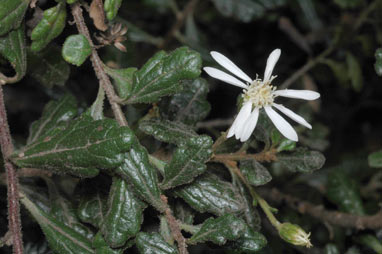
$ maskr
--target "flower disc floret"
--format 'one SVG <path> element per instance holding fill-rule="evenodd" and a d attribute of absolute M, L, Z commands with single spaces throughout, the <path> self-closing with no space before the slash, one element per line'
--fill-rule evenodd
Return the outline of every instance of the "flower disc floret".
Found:
<path fill-rule="evenodd" d="M 244 91 L 243 98 L 244 102 L 248 102 L 248 101 L 252 103 L 254 107 L 257 107 L 261 108 L 265 106 L 272 105 L 275 97 L 275 96 L 273 92 L 277 89 L 271 85 L 270 82 L 265 83 L 260 80 L 254 80 L 251 85 L 250 85 L 246 91 Z"/>

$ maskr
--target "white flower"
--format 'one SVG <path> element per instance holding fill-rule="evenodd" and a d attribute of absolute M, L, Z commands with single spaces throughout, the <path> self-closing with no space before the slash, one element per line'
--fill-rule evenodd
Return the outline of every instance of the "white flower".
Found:
<path fill-rule="evenodd" d="M 320 97 L 320 94 L 314 91 L 306 90 L 294 90 L 290 89 L 278 90 L 270 84 L 276 76 L 272 76 L 272 72 L 281 54 L 281 49 L 275 49 L 268 57 L 263 80 L 257 77 L 254 81 L 247 75 L 230 60 L 219 52 L 212 51 L 211 55 L 220 65 L 242 80 L 240 80 L 231 75 L 212 67 L 205 67 L 204 70 L 212 77 L 238 87 L 243 88 L 243 105 L 229 130 L 227 138 L 234 136 L 238 139 L 243 142 L 249 139 L 256 126 L 259 114 L 259 110 L 264 109 L 266 113 L 280 133 L 292 141 L 298 141 L 298 137 L 296 132 L 290 124 L 278 113 L 273 108 L 273 107 L 280 111 L 298 123 L 310 129 L 313 127 L 303 118 L 282 105 L 274 103 L 274 99 L 278 96 L 308 100 L 314 100 Z"/>

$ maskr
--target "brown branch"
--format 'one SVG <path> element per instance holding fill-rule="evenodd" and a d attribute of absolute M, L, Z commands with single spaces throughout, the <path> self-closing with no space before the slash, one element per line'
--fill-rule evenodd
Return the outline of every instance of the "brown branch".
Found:
<path fill-rule="evenodd" d="M 185 7 L 182 12 L 178 13 L 176 16 L 177 20 L 176 21 L 171 28 L 164 38 L 160 45 L 159 43 L 159 48 L 164 48 L 172 39 L 179 30 L 183 25 L 188 15 L 193 12 L 193 11 L 199 0 L 190 0 Z"/>
<path fill-rule="evenodd" d="M 7 192 L 8 202 L 8 227 L 12 234 L 13 244 L 13 253 L 18 254 L 23 254 L 23 247 L 21 227 L 20 216 L 19 202 L 18 189 L 18 180 L 16 170 L 14 166 L 8 158 L 13 152 L 14 148 L 11 139 L 10 131 L 8 125 L 2 87 L 0 84 L 0 138 L 1 150 L 3 155 L 5 167 L 7 182 Z"/>
<path fill-rule="evenodd" d="M 268 151 L 255 154 L 250 154 L 239 152 L 241 153 L 238 153 L 216 154 L 212 157 L 210 161 L 220 162 L 224 163 L 227 161 L 236 161 L 253 159 L 260 162 L 266 162 L 277 161 L 276 152 L 274 149 L 272 149 Z"/>
<path fill-rule="evenodd" d="M 182 254 L 188 254 L 186 241 L 181 232 L 178 221 L 176 219 L 173 215 L 171 210 L 167 205 L 167 197 L 163 195 L 161 195 L 161 200 L 166 204 L 167 208 L 165 209 L 165 213 L 166 219 L 168 223 L 173 237 L 178 244 L 179 253 Z"/>
<path fill-rule="evenodd" d="M 369 215 L 363 216 L 351 214 L 335 211 L 331 211 L 327 210 L 321 205 L 316 205 L 306 201 L 300 199 L 291 195 L 287 194 L 281 192 L 275 188 L 271 190 L 267 189 L 260 189 L 258 190 L 263 197 L 278 204 L 286 203 L 288 206 L 302 214 L 307 214 L 323 222 L 338 226 L 350 228 L 363 229 L 378 229 L 382 228 L 382 211 L 377 213 L 374 215 Z"/>
<path fill-rule="evenodd" d="M 119 104 L 115 101 L 118 101 L 118 97 L 115 93 L 113 86 L 111 83 L 109 78 L 104 69 L 103 64 L 92 41 L 90 36 L 89 31 L 86 25 L 82 14 L 82 10 L 79 3 L 74 3 L 76 4 L 71 5 L 72 10 L 72 14 L 74 18 L 78 31 L 85 36 L 88 40 L 92 48 L 91 61 L 95 72 L 97 77 L 105 92 L 110 103 L 115 117 L 118 122 L 121 126 L 129 126 Z"/>

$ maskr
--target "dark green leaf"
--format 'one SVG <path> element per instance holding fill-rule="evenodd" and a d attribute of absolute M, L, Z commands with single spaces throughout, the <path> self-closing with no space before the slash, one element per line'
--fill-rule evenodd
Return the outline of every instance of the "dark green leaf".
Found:
<path fill-rule="evenodd" d="M 200 212 L 209 212 L 219 216 L 229 213 L 235 213 L 243 211 L 244 206 L 242 198 L 235 187 L 231 183 L 221 180 L 217 176 L 210 174 L 205 174 L 193 181 L 191 184 L 177 188 L 174 192 L 176 196 L 180 197 L 186 201 L 191 207 Z"/>
<path fill-rule="evenodd" d="M 209 103 L 206 99 L 208 91 L 208 83 L 203 79 L 199 78 L 192 81 L 187 81 L 183 82 L 184 89 L 180 92 L 174 95 L 170 100 L 167 107 L 166 113 L 171 120 L 182 122 L 186 124 L 193 125 L 207 116 L 209 112 L 211 107 Z"/>
<path fill-rule="evenodd" d="M 64 3 L 59 3 L 58 5 L 49 9 L 44 11 L 43 17 L 41 20 L 33 30 L 31 34 L 31 38 L 32 42 L 31 46 L 31 50 L 36 52 L 42 49 L 51 41 L 59 35 L 60 35 L 64 28 L 66 23 L 66 9 Z"/>
<path fill-rule="evenodd" d="M 178 253 L 177 249 L 173 246 L 169 245 L 163 238 L 160 234 L 156 233 L 150 233 L 140 232 L 136 237 L 135 241 L 140 254 L 176 254 Z"/>
<path fill-rule="evenodd" d="M 280 144 L 279 144 L 277 148 L 277 152 L 285 151 L 289 151 L 293 150 L 296 146 L 296 142 L 293 141 L 288 139 L 283 139 Z"/>
<path fill-rule="evenodd" d="M 382 76 L 382 48 L 378 48 L 375 53 L 375 57 L 376 61 L 374 65 L 375 70 L 378 76 Z"/>
<path fill-rule="evenodd" d="M 247 160 L 245 161 L 241 161 L 240 164 L 240 169 L 250 184 L 254 186 L 258 186 L 263 185 L 271 181 L 272 177 L 266 168 L 261 164 L 255 160 Z"/>
<path fill-rule="evenodd" d="M 107 243 L 100 232 L 98 232 L 94 238 L 93 241 L 92 246 L 95 250 L 95 254 L 122 254 L 124 250 L 125 249 L 112 249 Z"/>
<path fill-rule="evenodd" d="M 257 209 L 254 204 L 253 198 L 249 194 L 248 190 L 242 182 L 237 181 L 236 184 L 237 187 L 241 196 L 242 196 L 244 202 L 243 217 L 248 225 L 253 229 L 258 232 L 261 228 L 261 218 L 259 213 Z"/>
<path fill-rule="evenodd" d="M 11 30 L 14 29 L 18 28 L 22 22 L 24 18 L 24 15 L 27 9 L 29 4 L 29 0 L 2 0 L 0 6 L 0 36 L 4 35 L 5 34 Z"/>
<path fill-rule="evenodd" d="M 172 143 L 180 145 L 190 139 L 199 136 L 188 126 L 182 123 L 176 122 L 167 121 L 169 120 L 151 119 L 153 120 L 139 122 L 139 129 L 147 134 L 154 136 L 158 140 L 168 143 Z"/>
<path fill-rule="evenodd" d="M 62 58 L 60 50 L 56 47 L 48 47 L 48 49 L 37 53 L 33 52 L 32 51 L 28 52 L 28 73 L 39 82 L 46 87 L 51 88 L 55 85 L 62 86 L 65 84 L 69 77 L 70 72 L 70 68 L 68 64 Z"/>
<path fill-rule="evenodd" d="M 356 242 L 360 242 L 359 243 L 368 247 L 374 251 L 378 254 L 382 254 L 382 244 L 378 238 L 373 235 L 369 234 L 365 234 L 361 235 L 356 238 Z"/>
<path fill-rule="evenodd" d="M 382 168 L 382 150 L 375 152 L 370 154 L 368 157 L 368 163 L 370 167 L 378 168 Z"/>
<path fill-rule="evenodd" d="M 97 228 L 100 228 L 104 220 L 105 213 L 106 207 L 106 197 L 102 195 L 99 191 L 95 191 L 91 196 L 85 195 L 81 195 L 81 199 L 77 210 L 77 214 L 81 221 L 88 223 L 92 225 Z"/>
<path fill-rule="evenodd" d="M 328 245 L 327 243 L 324 249 L 324 254 L 340 254 L 340 252 L 338 248 L 335 244 L 329 243 Z"/>
<path fill-rule="evenodd" d="M 341 171 L 339 169 L 333 168 L 332 171 L 328 177 L 327 191 L 327 195 L 329 200 L 337 205 L 341 211 L 354 214 L 361 215 L 365 214 L 359 190 L 356 185 L 354 181 Z"/>
<path fill-rule="evenodd" d="M 104 4 L 104 8 L 106 15 L 106 16 L 108 20 L 113 20 L 116 16 L 121 5 L 122 1 L 123 0 L 105 0 Z"/>
<path fill-rule="evenodd" d="M 228 17 L 233 17 L 243 22 L 249 22 L 254 19 L 262 17 L 267 9 L 275 8 L 285 3 L 285 0 L 268 1 L 270 0 L 212 0 L 215 5 L 217 9 L 223 16 Z"/>
<path fill-rule="evenodd" d="M 141 224 L 143 220 L 143 213 L 141 205 L 133 193 L 128 187 L 126 181 L 117 177 L 113 177 L 113 183 L 110 190 L 108 202 L 108 208 L 104 218 L 104 222 L 101 228 L 101 231 L 108 244 L 113 248 L 120 247 L 124 245 L 128 239 L 134 236 L 139 232 Z"/>
<path fill-rule="evenodd" d="M 323 154 L 317 151 L 311 151 L 304 149 L 298 149 L 292 153 L 284 154 L 280 154 L 277 156 L 278 162 L 287 169 L 293 172 L 311 172 L 321 168 L 325 162 L 325 158 Z"/>
<path fill-rule="evenodd" d="M 123 163 L 124 155 L 123 153 L 129 151 L 135 137 L 128 127 L 119 127 L 116 120 L 106 119 L 94 121 L 89 117 L 81 117 L 77 119 L 69 122 L 65 127 L 63 126 L 53 129 L 46 134 L 27 146 L 21 151 L 13 156 L 13 160 L 18 166 L 44 169 L 63 174 L 66 173 L 84 177 L 92 177 L 98 174 L 99 169 L 111 169 L 116 167 Z"/>
<path fill-rule="evenodd" d="M 83 63 L 87 58 L 87 57 L 91 55 L 92 50 L 88 40 L 84 35 L 80 34 L 75 34 L 77 35 L 72 35 L 66 38 L 62 50 L 62 55 L 65 60 L 66 61 L 74 65 L 79 66 L 83 64 Z"/>
<path fill-rule="evenodd" d="M 0 37 L 0 55 L 9 61 L 11 65 L 14 69 L 16 73 L 14 77 L 7 77 L 0 73 L 0 83 L 13 83 L 18 81 L 23 78 L 26 72 L 27 67 L 26 54 L 25 38 L 24 31 L 24 26 L 20 26 L 17 30 L 13 30 L 4 37 Z M 0 5 L 0 13 L 2 7 Z M 0 21 L 0 27 L 2 22 Z"/>
<path fill-rule="evenodd" d="M 363 4 L 363 0 L 334 0 L 335 3 L 342 8 L 352 8 L 359 7 Z"/>
<path fill-rule="evenodd" d="M 114 87 L 115 85 L 117 91 L 120 98 L 125 99 L 131 94 L 133 79 L 133 75 L 137 70 L 137 68 L 131 67 L 132 68 L 120 69 L 113 69 L 106 66 L 105 65 L 105 70 L 109 76 L 113 78 L 115 82 L 114 83 Z"/>
<path fill-rule="evenodd" d="M 233 250 L 230 252 L 236 254 L 243 253 L 248 254 L 252 253 L 256 253 L 267 245 L 267 241 L 265 237 L 261 233 L 257 232 L 252 229 L 247 225 L 245 225 L 245 230 L 243 235 L 238 239 L 231 244 L 229 248 Z"/>
<path fill-rule="evenodd" d="M 348 73 L 353 89 L 358 92 L 362 89 L 363 85 L 362 70 L 360 65 L 357 59 L 351 53 L 347 52 L 346 56 L 346 60 L 348 68 Z"/>
<path fill-rule="evenodd" d="M 201 61 L 200 55 L 196 52 L 185 47 L 181 47 L 168 54 L 162 51 L 159 52 L 146 62 L 146 64 L 138 71 L 134 73 L 133 80 L 133 87 L 131 95 L 125 102 L 128 104 L 139 103 L 150 103 L 157 102 L 160 98 L 174 93 L 180 90 L 181 88 L 179 81 L 186 79 L 190 79 L 198 77 L 200 75 Z"/>
<path fill-rule="evenodd" d="M 188 206 L 179 200 L 178 199 L 173 209 L 175 217 L 183 223 L 191 225 L 192 223 L 193 225 L 194 217 L 194 213 L 192 209 Z"/>
<path fill-rule="evenodd" d="M 123 177 L 127 177 L 129 182 L 133 184 L 135 193 L 138 194 L 140 198 L 146 201 L 160 211 L 164 211 L 166 205 L 162 201 L 160 197 L 161 193 L 158 182 L 158 178 L 156 169 L 151 165 L 148 158 L 148 154 L 146 149 L 138 143 L 134 143 L 130 151 L 124 155 L 124 162 L 118 169 L 119 174 Z"/>
<path fill-rule="evenodd" d="M 194 244 L 202 242 L 210 241 L 214 243 L 219 245 L 223 245 L 229 240 L 236 240 L 244 234 L 246 227 L 246 225 L 243 220 L 240 219 L 231 214 L 227 214 L 217 218 L 210 218 L 205 221 L 198 232 L 195 233 L 188 241 L 189 244 Z"/>
<path fill-rule="evenodd" d="M 32 123 L 29 130 L 29 136 L 27 140 L 27 144 L 30 144 L 34 142 L 39 138 L 47 134 L 51 130 L 61 123 L 70 120 L 77 115 L 77 104 L 76 99 L 71 95 L 70 94 L 63 96 L 60 100 L 56 101 L 50 101 L 44 108 L 42 115 L 40 119 Z"/>
<path fill-rule="evenodd" d="M 164 179 L 160 186 L 164 189 L 167 189 L 191 182 L 194 178 L 201 174 L 205 171 L 207 167 L 205 164 L 207 160 L 211 157 L 212 153 L 212 148 L 213 140 L 208 136 L 203 135 L 195 138 L 191 138 L 185 143 L 180 145 L 178 149 L 174 153 L 171 162 L 165 167 L 164 172 Z"/>
<path fill-rule="evenodd" d="M 39 224 L 41 228 L 45 235 L 51 249 L 55 252 L 62 254 L 89 254 L 94 253 L 89 240 L 85 237 L 71 228 L 62 223 L 40 209 L 27 197 L 23 196 L 20 200 L 25 206 Z"/>

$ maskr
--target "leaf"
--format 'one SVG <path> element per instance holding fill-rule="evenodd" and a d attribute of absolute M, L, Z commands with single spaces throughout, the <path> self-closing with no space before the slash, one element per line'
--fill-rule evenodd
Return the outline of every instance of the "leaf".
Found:
<path fill-rule="evenodd" d="M 329 200 L 337 205 L 341 211 L 353 214 L 361 215 L 365 214 L 359 190 L 356 185 L 354 181 L 341 171 L 337 169 L 332 169 L 332 171 L 328 177 L 327 190 L 327 196 Z"/>
<path fill-rule="evenodd" d="M 160 197 L 161 193 L 158 182 L 158 177 L 156 173 L 156 169 L 151 165 L 148 158 L 148 154 L 146 149 L 138 143 L 134 143 L 132 147 L 129 152 L 124 155 L 124 163 L 116 170 L 120 175 L 125 178 L 127 177 L 129 182 L 133 184 L 135 193 L 141 198 L 153 206 L 159 211 L 163 212 L 165 210 L 166 206 L 162 201 Z"/>
<path fill-rule="evenodd" d="M 72 35 L 66 38 L 62 50 L 62 55 L 65 60 L 66 61 L 74 65 L 78 66 L 82 65 L 85 60 L 91 55 L 92 51 L 92 49 L 87 38 L 84 35 L 80 34 L 75 34 L 77 35 Z"/>
<path fill-rule="evenodd" d="M 180 187 L 174 190 L 174 194 L 187 202 L 191 207 L 200 212 L 209 212 L 219 216 L 229 213 L 235 213 L 242 212 L 244 207 L 242 198 L 235 187 L 230 183 L 222 180 L 212 174 L 204 174 L 188 185 Z"/>
<path fill-rule="evenodd" d="M 325 162 L 325 158 L 323 154 L 317 151 L 311 151 L 304 149 L 296 149 L 293 153 L 285 154 L 281 154 L 277 155 L 278 162 L 287 169 L 293 172 L 302 172 L 304 173 L 313 171 L 321 168 Z"/>
<path fill-rule="evenodd" d="M 89 10 L 89 16 L 92 18 L 94 25 L 98 30 L 102 31 L 106 31 L 108 27 L 105 22 L 105 18 L 104 7 L 102 4 L 102 1 L 96 0 L 92 0 Z"/>
<path fill-rule="evenodd" d="M 326 245 L 324 249 L 324 254 L 340 254 L 340 252 L 338 248 L 335 244 L 330 243 L 326 244 Z"/>
<path fill-rule="evenodd" d="M 159 233 L 151 233 L 139 232 L 135 240 L 136 241 L 136 245 L 140 254 L 177 254 L 178 252 L 176 248 L 168 244 Z"/>
<path fill-rule="evenodd" d="M 17 30 L 10 31 L 6 36 L 0 38 L 0 55 L 9 61 L 11 65 L 14 69 L 16 73 L 14 77 L 7 77 L 0 73 L 0 86 L 3 83 L 14 83 L 20 80 L 24 77 L 27 68 L 26 53 L 25 37 L 24 32 L 24 26 L 20 26 Z M 2 7 L 0 5 L 0 13 Z M 1 26 L 1 20 L 0 22 L 0 28 Z"/>
<path fill-rule="evenodd" d="M 325 63 L 332 70 L 335 77 L 339 83 L 339 84 L 344 85 L 349 81 L 349 77 L 347 74 L 347 68 L 344 62 L 336 61 L 330 59 L 326 59 L 322 62 Z"/>
<path fill-rule="evenodd" d="M 375 53 L 375 57 L 376 61 L 374 65 L 375 70 L 378 76 L 382 76 L 382 48 L 378 48 Z"/>
<path fill-rule="evenodd" d="M 32 43 L 31 46 L 31 50 L 35 52 L 42 50 L 51 41 L 59 35 L 60 35 L 64 28 L 66 23 L 66 9 L 64 3 L 59 3 L 59 4 L 51 8 L 44 11 L 42 19 L 32 31 L 31 36 Z"/>
<path fill-rule="evenodd" d="M 250 225 L 251 229 L 258 231 L 261 229 L 261 220 L 260 215 L 257 209 L 254 204 L 254 201 L 250 195 L 247 189 L 242 182 L 238 181 L 235 181 L 236 185 L 243 200 L 244 207 L 242 216 L 245 220 L 249 227 Z"/>
<path fill-rule="evenodd" d="M 230 244 L 229 249 L 233 249 L 230 253 L 236 254 L 243 253 L 248 254 L 252 253 L 256 253 L 267 245 L 267 241 L 264 235 L 252 229 L 247 225 L 245 225 L 245 230 L 242 236 L 238 239 Z"/>
<path fill-rule="evenodd" d="M 351 8 L 360 7 L 363 3 L 363 1 L 361 0 L 334 0 L 335 3 L 342 8 Z"/>
<path fill-rule="evenodd" d="M 123 248 L 119 249 L 112 249 L 107 243 L 100 232 L 98 232 L 94 238 L 93 241 L 92 246 L 95 250 L 95 254 L 121 254 L 125 251 L 124 250 Z"/>
<path fill-rule="evenodd" d="M 23 196 L 20 200 L 36 220 L 40 226 L 45 235 L 51 249 L 55 252 L 62 254 L 89 254 L 94 253 L 89 240 L 71 228 L 62 223 L 40 209 L 26 196 Z"/>
<path fill-rule="evenodd" d="M 275 8 L 284 4 L 286 0 L 278 0 L 274 1 L 264 0 L 212 0 L 216 8 L 223 16 L 228 17 L 233 17 L 243 22 L 249 22 L 254 19 L 262 17 L 265 13 L 267 9 Z"/>
<path fill-rule="evenodd" d="M 81 195 L 81 199 L 77 210 L 77 214 L 81 221 L 88 223 L 92 225 L 96 228 L 100 228 L 103 223 L 104 219 L 104 215 L 106 208 L 106 197 L 105 197 L 98 191 L 97 191 L 90 196 L 85 195 Z"/>
<path fill-rule="evenodd" d="M 81 117 L 70 122 L 65 126 L 53 129 L 42 137 L 38 138 L 35 142 L 28 145 L 21 151 L 13 156 L 13 162 L 20 167 L 38 168 L 52 171 L 56 173 L 67 173 L 83 177 L 92 177 L 98 174 L 100 169 L 110 169 L 115 168 L 122 164 L 124 157 L 123 153 L 129 151 L 135 137 L 128 127 L 119 127 L 116 121 L 111 119 L 106 119 L 94 121 L 89 117 Z"/>
<path fill-rule="evenodd" d="M 363 234 L 359 236 L 358 236 L 355 241 L 359 243 L 368 247 L 378 254 L 382 254 L 382 244 L 378 238 L 371 234 Z"/>
<path fill-rule="evenodd" d="M 124 102 L 128 104 L 141 103 L 150 103 L 157 102 L 162 97 L 178 92 L 181 88 L 179 81 L 186 79 L 190 79 L 198 77 L 201 72 L 201 59 L 198 53 L 185 47 L 181 47 L 168 54 L 163 51 L 159 52 L 146 62 L 144 66 L 138 71 L 133 74 L 133 86 L 131 96 Z"/>
<path fill-rule="evenodd" d="M 137 70 L 138 69 L 133 67 L 122 69 L 115 69 L 104 66 L 105 70 L 108 75 L 114 79 L 114 85 L 120 98 L 125 99 L 131 94 L 133 79 L 133 75 Z"/>
<path fill-rule="evenodd" d="M 110 190 L 108 202 L 108 208 L 105 214 L 103 224 L 101 228 L 101 231 L 106 241 L 110 247 L 115 248 L 123 246 L 129 238 L 133 237 L 139 232 L 143 219 L 143 213 L 142 208 L 139 202 L 132 192 L 132 191 L 128 189 L 127 183 L 122 178 L 113 177 L 113 183 Z"/>
<path fill-rule="evenodd" d="M 260 186 L 265 184 L 271 181 L 272 177 L 266 168 L 261 164 L 255 160 L 248 160 L 244 161 L 240 161 L 240 170 L 246 178 L 251 185 L 256 186 Z"/>
<path fill-rule="evenodd" d="M 161 185 L 161 189 L 169 189 L 183 184 L 190 183 L 194 178 L 203 173 L 204 173 L 207 167 L 205 164 L 212 154 L 212 148 L 213 140 L 208 136 L 204 135 L 198 137 L 192 138 L 183 144 L 180 145 L 178 149 L 174 152 L 171 162 L 164 167 L 164 179 Z"/>
<path fill-rule="evenodd" d="M 34 142 L 39 138 L 43 136 L 51 130 L 61 123 L 69 121 L 77 115 L 77 103 L 75 97 L 69 94 L 67 94 L 57 101 L 51 101 L 45 105 L 42 115 L 40 119 L 32 123 L 29 130 L 29 136 L 27 140 L 27 144 L 30 144 Z"/>
<path fill-rule="evenodd" d="M 194 211 L 188 206 L 179 200 L 176 201 L 173 211 L 176 218 L 182 222 L 189 225 L 193 224 L 194 218 Z"/>
<path fill-rule="evenodd" d="M 155 139 L 168 143 L 171 143 L 180 145 L 190 139 L 198 136 L 196 132 L 195 132 L 188 126 L 178 122 L 174 122 L 166 120 L 156 119 L 150 119 L 152 120 L 144 121 L 140 122 L 139 127 L 140 130 L 147 134 L 155 137 Z"/>
<path fill-rule="evenodd" d="M 368 163 L 370 167 L 377 168 L 382 168 L 382 150 L 379 150 L 379 151 L 369 154 L 368 159 Z"/>
<path fill-rule="evenodd" d="M 178 122 L 182 122 L 186 124 L 193 125 L 207 116 L 211 108 L 209 103 L 206 98 L 208 91 L 208 83 L 203 79 L 199 78 L 192 81 L 184 81 L 183 83 L 184 89 L 180 92 L 174 95 L 170 100 L 166 109 L 166 113 L 170 119 Z"/>
<path fill-rule="evenodd" d="M 64 86 L 69 77 L 70 72 L 70 68 L 68 64 L 62 58 L 60 50 L 56 47 L 48 47 L 47 49 L 36 53 L 37 52 L 28 51 L 28 74 L 30 75 L 40 83 L 48 88 L 51 88 L 55 85 Z"/>
<path fill-rule="evenodd" d="M 358 61 L 351 53 L 347 52 L 346 55 L 346 60 L 348 68 L 348 73 L 353 89 L 358 92 L 361 91 L 361 90 L 363 86 L 362 70 L 360 65 Z"/>
<path fill-rule="evenodd" d="M 122 1 L 123 0 L 105 0 L 104 7 L 104 8 L 106 15 L 107 19 L 111 21 L 112 20 L 115 18 L 121 5 Z"/>
<path fill-rule="evenodd" d="M 198 232 L 195 233 L 188 241 L 189 244 L 194 244 L 209 241 L 219 245 L 223 245 L 229 240 L 235 240 L 242 236 L 246 228 L 244 221 L 238 218 L 231 214 L 227 214 L 217 218 L 210 218 L 205 221 Z"/>
<path fill-rule="evenodd" d="M 24 18 L 24 16 L 29 4 L 29 0 L 2 0 L 0 6 L 0 36 L 2 36 L 9 32 L 9 31 L 13 29 L 17 29 L 21 24 Z"/>

